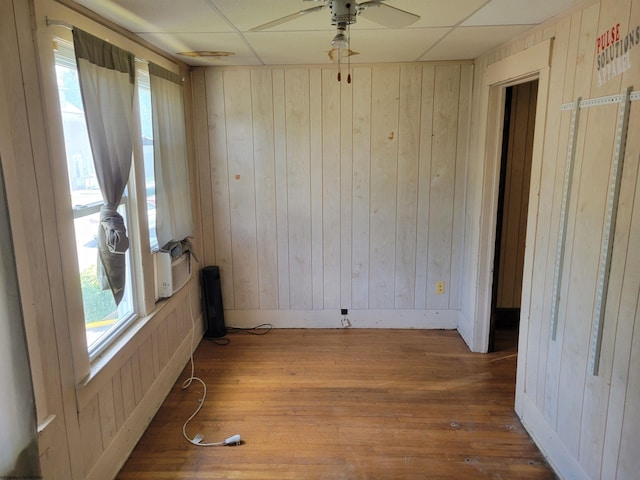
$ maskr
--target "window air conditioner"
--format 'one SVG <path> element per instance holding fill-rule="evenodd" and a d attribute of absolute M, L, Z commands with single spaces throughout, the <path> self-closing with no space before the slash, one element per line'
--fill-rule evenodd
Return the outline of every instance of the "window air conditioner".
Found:
<path fill-rule="evenodd" d="M 190 253 L 185 253 L 178 257 L 172 257 L 170 252 L 158 251 L 154 256 L 155 260 L 156 290 L 156 298 L 166 298 L 171 296 L 185 285 L 191 276 Z"/>

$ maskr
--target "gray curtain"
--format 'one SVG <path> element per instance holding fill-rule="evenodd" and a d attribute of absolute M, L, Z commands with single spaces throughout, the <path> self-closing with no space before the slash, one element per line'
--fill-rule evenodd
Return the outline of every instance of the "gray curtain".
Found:
<path fill-rule="evenodd" d="M 117 210 L 122 198 L 129 176 L 132 159 L 132 125 L 135 85 L 135 58 L 133 54 L 112 45 L 75 27 L 72 34 L 87 125 L 96 172 L 104 203 L 101 209 L 98 236 L 99 261 L 117 304 L 121 301 L 124 291 L 126 275 L 126 253 L 129 243 L 123 218 Z"/>
<path fill-rule="evenodd" d="M 156 198 L 156 228 L 158 243 L 161 248 L 193 236 L 193 221 L 190 198 L 188 163 L 183 97 L 182 78 L 178 75 L 150 62 L 149 67 L 153 123 L 155 184 Z"/>

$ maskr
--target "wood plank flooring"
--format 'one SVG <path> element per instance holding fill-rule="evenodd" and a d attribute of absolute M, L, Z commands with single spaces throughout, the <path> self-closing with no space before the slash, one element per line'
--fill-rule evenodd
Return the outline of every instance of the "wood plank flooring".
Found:
<path fill-rule="evenodd" d="M 195 409 L 204 389 L 195 381 L 187 391 L 180 387 L 191 371 L 188 365 L 117 478 L 122 480 L 169 479 L 250 479 L 262 480 L 341 479 L 556 479 L 513 412 L 516 364 L 515 335 L 496 338 L 496 352 L 487 355 L 470 353 L 456 331 L 414 330 L 344 330 L 275 330 L 264 336 L 230 334 L 231 343 L 223 347 L 204 340 L 195 352 L 195 374 L 207 383 L 207 399 L 200 413 L 187 427 L 187 435 L 204 434 L 203 442 L 221 441 L 234 434 L 242 435 L 243 445 L 231 447 L 196 447 L 182 437 L 182 425 Z"/>

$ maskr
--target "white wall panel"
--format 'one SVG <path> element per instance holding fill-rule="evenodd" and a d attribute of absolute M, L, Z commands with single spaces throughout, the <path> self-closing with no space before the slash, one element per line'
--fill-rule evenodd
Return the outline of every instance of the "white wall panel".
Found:
<path fill-rule="evenodd" d="M 312 246 L 312 271 L 313 309 L 324 309 L 325 300 L 324 237 L 323 221 L 324 213 L 324 172 L 323 163 L 324 141 L 324 117 L 322 109 L 322 91 L 324 87 L 324 83 L 322 71 L 310 71 L 310 115 L 309 124 L 311 135 L 311 200 Z"/>
<path fill-rule="evenodd" d="M 273 82 L 271 72 L 266 70 L 253 70 L 251 74 L 251 89 L 253 133 L 254 137 L 252 142 L 255 167 L 255 193 L 257 258 L 259 307 L 265 309 L 277 308 L 278 303 L 277 225 L 275 219 L 276 206 L 275 151 L 273 97 Z"/>
<path fill-rule="evenodd" d="M 223 266 L 223 292 L 226 310 L 334 310 L 337 323 L 340 308 L 371 310 L 449 310 L 458 306 L 464 236 L 464 193 L 473 67 L 470 63 L 357 66 L 352 73 L 352 84 L 337 82 L 334 67 L 236 68 L 197 69 L 193 77 L 205 76 L 207 82 L 194 82 L 195 103 L 207 105 L 209 125 L 197 125 L 196 143 L 211 146 L 210 156 L 200 156 L 200 171 L 211 171 L 211 182 L 201 182 L 202 188 L 212 188 L 201 197 L 216 204 L 202 210 L 213 212 L 213 220 L 203 221 L 215 229 L 215 258 L 207 260 Z M 436 295 L 435 280 L 445 280 L 445 295 Z"/>
<path fill-rule="evenodd" d="M 436 308 L 448 309 L 449 297 L 448 287 L 451 279 L 451 259 L 453 236 L 454 202 L 457 147 L 457 137 L 449 133 L 458 131 L 458 119 L 460 72 L 460 67 L 438 66 L 435 72 L 432 153 L 430 180 L 429 219 L 429 238 L 428 249 L 429 255 L 427 279 L 427 304 Z M 445 294 L 436 294 L 435 284 L 439 281 L 445 282 Z"/>
<path fill-rule="evenodd" d="M 206 76 L 206 83 L 205 88 L 209 95 L 203 100 L 207 102 L 208 123 L 211 127 L 211 136 L 209 142 L 210 150 L 207 156 L 205 151 L 200 153 L 199 161 L 205 163 L 198 168 L 202 175 L 210 174 L 211 180 L 211 194 L 213 223 L 214 229 L 212 233 L 215 247 L 215 262 L 220 268 L 223 297 L 223 305 L 227 308 L 234 308 L 235 304 L 234 276 L 233 267 L 229 187 L 229 173 L 227 156 L 226 109 L 224 98 L 224 75 L 222 71 L 207 71 Z"/>
<path fill-rule="evenodd" d="M 340 116 L 341 130 L 340 134 L 341 154 L 341 173 L 340 177 L 341 191 L 341 211 L 340 226 L 341 250 L 340 254 L 341 258 L 340 264 L 341 268 L 341 298 L 340 307 L 351 308 L 352 304 L 352 251 L 353 241 L 352 237 L 353 207 L 353 101 L 354 88 L 341 88 L 341 107 Z"/>
<path fill-rule="evenodd" d="M 352 307 L 358 309 L 367 309 L 369 305 L 369 263 L 370 255 L 369 236 L 370 232 L 371 158 L 371 83 L 372 68 L 368 67 L 358 67 L 354 69 L 353 86 L 353 105 L 352 134 L 353 154 L 352 173 L 353 177 L 352 202 L 352 244 L 351 248 L 352 256 Z"/>
<path fill-rule="evenodd" d="M 421 90 L 422 76 L 422 68 L 420 64 L 415 66 L 405 66 L 400 69 L 400 87 L 398 139 L 397 203 L 395 273 L 395 296 L 394 307 L 400 309 L 413 309 L 415 304 L 416 262 L 417 222 L 418 200 L 417 196 L 419 177 L 420 122 L 415 120 L 420 118 L 420 103 L 415 101 L 415 94 Z"/>
<path fill-rule="evenodd" d="M 289 309 L 290 305 L 290 289 L 289 254 L 288 197 L 287 156 L 287 138 L 285 134 L 286 125 L 285 104 L 286 95 L 285 90 L 284 70 L 280 69 L 273 71 L 274 142 L 275 160 L 276 206 L 276 215 L 275 220 L 277 228 L 278 292 L 279 308 Z M 209 135 L 209 131 L 200 133 Z"/>
<path fill-rule="evenodd" d="M 308 69 L 287 69 L 285 73 L 285 107 L 286 129 L 284 133 L 286 140 L 286 157 L 287 203 L 289 247 L 290 303 L 292 309 L 312 309 L 311 233 L 310 162 L 310 86 Z"/>
<path fill-rule="evenodd" d="M 340 120 L 341 100 L 341 83 L 337 82 L 334 72 L 325 69 L 322 73 L 322 90 L 314 92 L 314 97 L 320 100 L 320 106 L 322 113 L 322 187 L 323 213 L 320 225 L 313 225 L 322 229 L 323 263 L 322 267 L 324 296 L 323 301 L 323 308 L 330 309 L 339 309 L 341 301 L 341 194 L 341 126 Z"/>
<path fill-rule="evenodd" d="M 224 99 L 226 122 L 227 144 L 230 233 L 233 269 L 234 295 L 234 303 L 237 308 L 259 308 L 258 284 L 256 218 L 256 193 L 257 187 L 255 175 L 254 153 L 254 138 L 251 88 L 253 84 L 250 71 L 232 70 L 224 73 Z"/>
<path fill-rule="evenodd" d="M 397 199 L 398 140 L 399 88 L 400 73 L 399 68 L 389 66 L 372 69 L 372 99 L 370 189 L 370 229 L 369 244 L 370 248 L 369 289 L 369 307 L 374 309 L 393 308 L 395 299 L 395 274 Z"/>
<path fill-rule="evenodd" d="M 479 134 L 472 135 L 470 167 L 476 172 L 469 176 L 468 207 L 473 209 L 481 194 L 487 167 L 484 158 L 489 101 L 489 88 L 482 72 L 492 65 L 554 36 L 548 94 L 544 100 L 547 107 L 539 182 L 532 184 L 529 221 L 536 228 L 526 247 L 533 259 L 525 273 L 530 279 L 530 307 L 527 316 L 522 316 L 518 381 L 519 411 L 526 427 L 563 478 L 604 479 L 634 479 L 640 467 L 636 446 L 640 440 L 637 411 L 640 397 L 636 372 L 639 366 L 637 325 L 640 287 L 640 265 L 633 246 L 638 244 L 640 209 L 639 181 L 640 141 L 635 133 L 640 127 L 640 102 L 631 102 L 629 133 L 621 183 L 606 305 L 599 373 L 594 377 L 589 366 L 598 281 L 598 272 L 605 225 L 610 171 L 614 157 L 619 106 L 615 104 L 582 109 L 580 113 L 573 176 L 567 209 L 568 221 L 560 294 L 557 337 L 552 340 L 550 319 L 565 166 L 569 141 L 571 112 L 560 110 L 562 104 L 574 101 L 578 96 L 588 99 L 619 93 L 630 86 L 636 91 L 640 82 L 640 48 L 636 45 L 630 49 L 630 69 L 602 84 L 598 80 L 596 57 L 596 38 L 618 23 L 622 39 L 630 32 L 634 37 L 640 22 L 640 5 L 630 0 L 603 0 L 599 2 L 587 2 L 582 7 L 531 32 L 526 36 L 477 59 L 472 125 L 477 126 Z M 472 216 L 467 219 L 468 251 L 472 252 L 478 230 Z M 472 275 L 462 290 L 474 292 Z M 473 316 L 473 307 L 464 314 Z"/>
<path fill-rule="evenodd" d="M 416 229 L 416 271 L 414 304 L 416 309 L 424 309 L 427 304 L 427 291 L 433 290 L 434 286 L 428 283 L 427 277 L 430 253 L 429 248 L 429 216 L 430 206 L 432 147 L 433 141 L 433 120 L 435 77 L 435 65 L 424 65 L 422 71 L 420 126 L 420 148 L 418 172 L 417 220 Z"/>

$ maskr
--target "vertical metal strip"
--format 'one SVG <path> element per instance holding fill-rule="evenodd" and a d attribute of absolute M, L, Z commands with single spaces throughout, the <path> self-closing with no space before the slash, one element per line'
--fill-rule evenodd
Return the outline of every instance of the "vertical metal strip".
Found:
<path fill-rule="evenodd" d="M 577 138 L 577 128 L 579 120 L 581 97 L 578 97 L 574 105 L 572 115 L 569 136 L 569 141 L 566 161 L 562 199 L 559 228 L 555 267 L 552 300 L 551 323 L 551 327 L 550 331 L 552 340 L 556 340 L 558 321 L 558 313 L 560 290 L 560 284 L 563 268 L 566 238 L 566 234 L 568 217 L 567 213 L 568 203 L 570 195 Z"/>
<path fill-rule="evenodd" d="M 630 99 L 631 87 L 622 93 L 624 97 L 619 108 L 618 126 L 616 136 L 615 151 L 611 171 L 606 215 L 602 248 L 600 260 L 596 300 L 593 323 L 593 334 L 590 355 L 590 368 L 593 375 L 598 375 L 603 334 L 604 322 L 614 238 L 620 186 L 625 152 L 630 106 Z"/>

